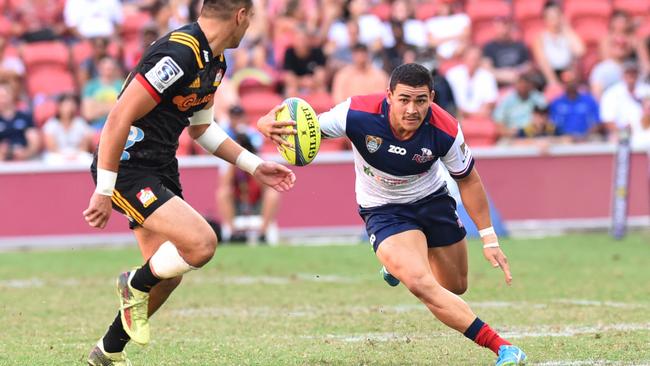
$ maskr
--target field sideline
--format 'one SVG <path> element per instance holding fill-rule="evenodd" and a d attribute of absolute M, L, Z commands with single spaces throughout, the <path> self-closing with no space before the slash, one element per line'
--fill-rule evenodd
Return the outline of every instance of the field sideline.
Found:
<path fill-rule="evenodd" d="M 304 247 L 220 247 L 214 259 L 202 270 L 189 274 L 167 304 L 152 320 L 152 343 L 145 348 L 129 345 L 126 350 L 135 365 L 493 365 L 495 357 L 490 351 L 478 347 L 437 321 L 403 286 L 389 288 L 378 275 L 379 265 L 368 245 Z M 650 365 L 650 234 L 637 232 L 618 243 L 603 234 L 580 234 L 542 239 L 505 240 L 503 244 L 513 269 L 514 285 L 506 287 L 501 271 L 492 269 L 482 256 L 479 242 L 470 242 L 470 289 L 463 297 L 482 318 L 529 353 L 530 365 Z M 111 248 L 0 253 L 0 365 L 84 365 L 85 356 L 112 320 L 118 307 L 113 284 L 118 271 L 142 264 L 136 246 L 128 248 Z"/>

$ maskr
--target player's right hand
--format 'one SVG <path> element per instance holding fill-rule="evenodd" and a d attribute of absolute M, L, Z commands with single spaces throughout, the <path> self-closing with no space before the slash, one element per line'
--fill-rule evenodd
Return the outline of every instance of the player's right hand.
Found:
<path fill-rule="evenodd" d="M 287 126 L 294 126 L 296 125 L 295 121 L 276 121 L 276 115 L 281 109 L 287 107 L 283 103 L 275 107 L 257 121 L 257 128 L 264 136 L 270 139 L 277 145 L 284 145 L 288 147 L 293 147 L 293 144 L 284 137 L 282 136 L 291 135 L 295 135 L 296 133 L 295 129 L 288 129 Z"/>
<path fill-rule="evenodd" d="M 111 214 L 112 210 L 111 197 L 109 196 L 100 194 L 95 192 L 91 197 L 88 208 L 82 212 L 87 223 L 92 227 L 103 229 L 107 224 Z"/>

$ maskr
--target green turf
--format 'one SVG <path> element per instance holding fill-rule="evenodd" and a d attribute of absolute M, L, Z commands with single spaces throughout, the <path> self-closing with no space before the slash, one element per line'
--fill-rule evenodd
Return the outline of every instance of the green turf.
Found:
<path fill-rule="evenodd" d="M 135 365 L 491 365 L 495 356 L 439 323 L 404 287 L 390 288 L 379 278 L 377 261 L 367 245 L 314 247 L 220 247 L 214 260 L 201 270 L 190 274 L 168 303 L 152 320 L 152 342 L 145 349 L 131 344 L 126 349 Z M 650 364 L 650 236 L 637 232 L 621 242 L 613 242 L 606 235 L 592 234 L 536 239 L 506 240 L 503 245 L 511 263 L 514 276 L 513 287 L 506 286 L 499 270 L 492 269 L 483 258 L 478 242 L 470 242 L 470 289 L 464 297 L 482 318 L 528 352 L 531 364 L 584 364 L 629 365 Z M 134 248 L 98 249 L 0 253 L 0 365 L 81 365 L 92 345 L 103 333 L 117 310 L 113 281 L 118 272 L 140 264 L 139 252 Z"/>

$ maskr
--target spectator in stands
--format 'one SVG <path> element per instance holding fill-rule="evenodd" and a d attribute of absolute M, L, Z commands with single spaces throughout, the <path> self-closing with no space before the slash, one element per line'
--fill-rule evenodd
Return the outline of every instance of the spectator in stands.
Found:
<path fill-rule="evenodd" d="M 650 151 L 650 93 L 646 90 L 640 95 L 641 103 L 641 117 L 632 121 L 631 128 L 631 143 L 633 148 L 643 149 L 646 151 Z"/>
<path fill-rule="evenodd" d="M 458 110 L 460 118 L 467 117 L 491 117 L 493 108 L 498 96 L 498 89 L 496 80 L 493 74 L 481 66 L 482 53 L 479 47 L 473 46 L 467 48 L 463 57 L 463 63 L 448 70 L 446 77 L 451 87 Z"/>
<path fill-rule="evenodd" d="M 77 69 L 77 77 L 79 85 L 84 86 L 90 80 L 98 76 L 98 66 L 101 60 L 106 57 L 110 57 L 108 50 L 110 39 L 103 37 L 96 37 L 89 39 L 91 46 L 91 53 L 88 58 L 82 61 Z"/>
<path fill-rule="evenodd" d="M 529 51 L 524 43 L 514 39 L 513 25 L 510 19 L 500 17 L 494 20 L 494 31 L 495 37 L 483 47 L 484 64 L 487 69 L 493 72 L 497 81 L 500 86 L 507 86 L 515 84 L 521 75 L 531 69 Z"/>
<path fill-rule="evenodd" d="M 134 68 L 139 62 L 142 56 L 149 46 L 160 37 L 158 29 L 154 23 L 150 23 L 143 26 L 140 32 L 140 47 L 132 53 L 124 55 L 124 66 L 126 70 L 130 70 Z"/>
<path fill-rule="evenodd" d="M 530 125 L 532 118 L 534 108 L 541 108 L 546 106 L 546 102 L 542 93 L 535 89 L 534 81 L 532 72 L 521 75 L 518 79 L 513 90 L 509 92 L 498 104 L 494 111 L 493 118 L 499 127 L 501 136 L 511 137 L 524 127 Z"/>
<path fill-rule="evenodd" d="M 116 101 L 124 81 L 121 76 L 121 73 L 116 60 L 110 57 L 103 57 L 98 65 L 98 76 L 89 81 L 83 88 L 82 110 L 82 114 L 86 120 L 90 121 L 92 127 L 99 131 L 102 128 L 110 110 Z"/>
<path fill-rule="evenodd" d="M 378 68 L 371 63 L 370 56 L 366 45 L 360 43 L 353 46 L 353 63 L 340 69 L 334 76 L 332 88 L 332 96 L 335 104 L 337 104 L 354 95 L 360 95 L 384 92 L 388 85 L 388 76 L 383 70 Z"/>
<path fill-rule="evenodd" d="M 266 243 L 266 233 L 275 220 L 279 203 L 279 193 L 260 184 L 251 176 L 242 171 L 234 165 L 229 164 L 221 175 L 217 193 L 217 206 L 222 220 L 221 227 L 221 233 L 224 242 L 237 242 L 246 241 L 246 233 L 235 231 L 234 221 L 236 216 L 248 216 L 261 214 L 262 221 L 259 230 L 260 235 L 258 240 Z M 254 153 L 257 151 L 246 133 L 237 133 L 234 138 L 242 147 Z"/>
<path fill-rule="evenodd" d="M 346 24 L 348 33 L 346 43 L 343 47 L 332 40 L 329 39 L 325 47 L 328 51 L 327 53 L 328 57 L 328 68 L 333 71 L 335 71 L 353 62 L 352 49 L 351 45 L 347 43 L 352 41 L 352 45 L 359 43 L 359 27 L 357 22 L 353 20 L 349 20 Z"/>
<path fill-rule="evenodd" d="M 384 47 L 392 47 L 392 36 L 388 27 L 386 27 L 378 17 L 370 12 L 368 0 L 352 0 L 347 3 L 347 18 L 342 18 L 332 24 L 328 31 L 328 39 L 335 42 L 338 47 L 352 47 L 356 42 L 349 38 L 348 29 L 346 24 L 348 20 L 356 22 L 359 31 L 358 42 L 365 44 L 369 49 L 373 53 L 381 51 Z"/>
<path fill-rule="evenodd" d="M 398 66 L 404 63 L 409 63 L 404 60 L 409 55 L 414 55 L 412 62 L 415 57 L 416 51 L 415 47 L 407 44 L 404 37 L 404 30 L 401 24 L 392 22 L 390 25 L 394 40 L 394 46 L 383 48 L 379 54 L 382 62 L 384 71 L 389 74 Z"/>
<path fill-rule="evenodd" d="M 533 43 L 532 50 L 536 63 L 540 68 L 549 86 L 556 88 L 560 85 L 559 75 L 570 66 L 585 53 L 585 46 L 583 42 L 570 26 L 568 22 L 563 16 L 560 6 L 555 1 L 549 1 L 545 4 L 543 14 L 545 27 L 537 36 Z"/>
<path fill-rule="evenodd" d="M 38 155 L 40 148 L 40 135 L 35 127 L 31 115 L 16 109 L 16 98 L 13 87 L 7 83 L 0 83 L 0 161 L 22 161 L 32 159 Z"/>
<path fill-rule="evenodd" d="M 29 1 L 21 1 L 14 8 L 15 21 L 14 22 L 15 32 L 20 35 L 20 39 L 26 42 L 51 41 L 59 38 L 65 33 L 65 26 L 63 22 L 63 5 L 61 1 L 43 0 L 31 0 Z"/>
<path fill-rule="evenodd" d="M 621 81 L 623 77 L 622 63 L 628 60 L 633 60 L 637 59 L 637 50 L 640 57 L 646 53 L 641 49 L 644 48 L 643 43 L 635 37 L 631 19 L 625 12 L 619 11 L 615 11 L 610 20 L 608 32 L 601 41 L 600 48 L 602 61 L 595 65 L 590 75 L 590 87 L 593 95 L 598 99 L 607 88 Z"/>
<path fill-rule="evenodd" d="M 446 59 L 454 58 L 463 54 L 465 49 L 470 43 L 471 22 L 469 17 L 465 14 L 461 12 L 454 12 L 455 0 L 441 0 L 438 5 L 436 16 L 427 20 L 425 24 L 429 39 L 429 45 L 435 48 L 437 53 L 441 58 Z"/>
<path fill-rule="evenodd" d="M 104 0 L 100 1 L 94 0 L 65 0 L 64 16 L 65 24 L 74 35 L 81 38 L 89 38 L 100 37 L 113 38 L 119 35 L 119 28 L 123 21 L 123 12 L 120 0 Z"/>
<path fill-rule="evenodd" d="M 513 145 L 535 145 L 545 150 L 549 147 L 550 144 L 565 143 L 571 143 L 571 138 L 567 136 L 563 136 L 561 129 L 554 125 L 549 119 L 549 112 L 547 107 L 542 107 L 536 106 L 533 110 L 531 122 L 525 126 L 517 130 L 512 141 Z"/>
<path fill-rule="evenodd" d="M 582 141 L 601 130 L 601 121 L 599 115 L 598 103 L 588 91 L 579 91 L 580 84 L 579 73 L 573 68 L 561 72 L 561 78 L 565 92 L 550 103 L 550 117 L 552 121 L 564 134 L 569 135 L 576 141 Z"/>
<path fill-rule="evenodd" d="M 389 23 L 401 27 L 405 43 L 420 49 L 426 48 L 429 44 L 429 39 L 424 22 L 415 18 L 412 3 L 406 0 L 394 0 L 391 4 L 391 9 Z M 394 41 L 389 42 L 394 44 Z M 389 31 L 388 36 L 391 35 Z"/>
<path fill-rule="evenodd" d="M 238 105 L 232 105 L 228 111 L 228 120 L 222 122 L 225 131 L 231 138 L 235 139 L 238 134 L 244 134 L 248 139 L 248 141 L 256 151 L 261 151 L 264 140 L 261 134 L 251 123 L 247 117 L 243 108 Z"/>
<path fill-rule="evenodd" d="M 90 153 L 93 148 L 93 132 L 86 121 L 79 114 L 80 101 L 76 95 L 69 94 L 65 94 L 58 97 L 56 115 L 48 120 L 43 127 L 44 143 L 45 147 L 44 162 L 52 164 L 59 164 L 73 161 L 80 162 L 92 162 L 92 156 Z"/>
<path fill-rule="evenodd" d="M 437 63 L 432 63 L 432 72 L 433 86 L 434 96 L 433 101 L 438 105 L 453 116 L 457 115 L 457 109 L 452 90 L 446 78 L 439 72 Z"/>
<path fill-rule="evenodd" d="M 326 86 L 326 59 L 320 46 L 312 44 L 311 39 L 306 28 L 300 26 L 294 35 L 294 40 L 293 45 L 286 50 L 283 68 L 285 71 L 284 77 L 285 87 L 285 94 L 292 96 L 302 94 L 308 94 L 324 91 Z"/>
<path fill-rule="evenodd" d="M 627 61 L 622 64 L 623 70 L 623 80 L 607 89 L 602 95 L 600 107 L 600 117 L 605 124 L 610 135 L 610 140 L 615 140 L 618 135 L 618 131 L 622 129 L 628 128 L 636 122 L 642 113 L 642 106 L 640 102 L 641 97 L 649 96 L 650 86 L 647 81 L 639 77 L 639 65 L 633 61 Z"/>
<path fill-rule="evenodd" d="M 25 74 L 25 66 L 19 57 L 14 55 L 10 55 L 7 53 L 8 39 L 2 35 L 0 35 L 0 82 L 5 82 L 10 84 L 14 90 L 14 95 L 20 96 L 23 90 L 22 86 L 23 82 L 23 77 Z"/>

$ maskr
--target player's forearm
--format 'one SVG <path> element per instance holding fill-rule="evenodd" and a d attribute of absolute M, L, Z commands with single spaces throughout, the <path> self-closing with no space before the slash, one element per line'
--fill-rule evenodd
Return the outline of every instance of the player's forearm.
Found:
<path fill-rule="evenodd" d="M 464 207 L 472 220 L 479 230 L 490 227 L 492 227 L 488 202 L 486 193 L 478 172 L 474 168 L 469 176 L 457 182 Z"/>
<path fill-rule="evenodd" d="M 120 158 L 126 142 L 132 122 L 122 117 L 113 110 L 109 115 L 101 134 L 98 153 L 98 168 L 108 170 L 114 172 L 118 171 Z"/>
<path fill-rule="evenodd" d="M 213 155 L 217 157 L 227 161 L 232 164 L 236 164 L 236 160 L 244 149 L 232 139 L 230 137 L 224 141 L 214 153 Z"/>

